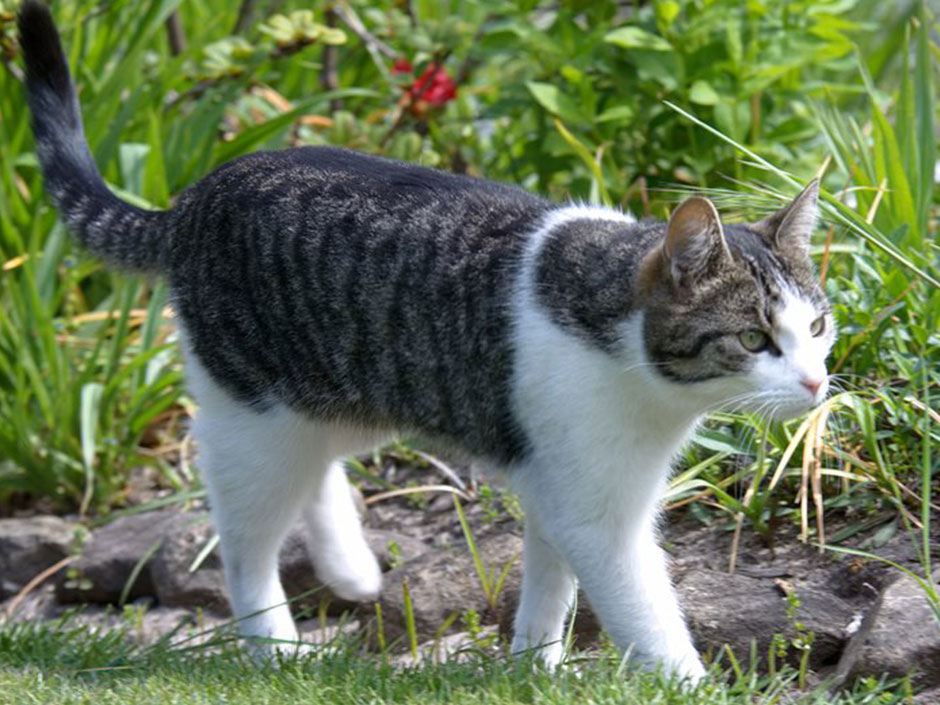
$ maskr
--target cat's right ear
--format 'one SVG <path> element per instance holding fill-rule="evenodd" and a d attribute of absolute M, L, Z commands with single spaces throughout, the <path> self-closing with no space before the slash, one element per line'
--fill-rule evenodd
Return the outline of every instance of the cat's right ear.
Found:
<path fill-rule="evenodd" d="M 673 212 L 668 223 L 667 232 L 662 252 L 669 265 L 669 271 L 675 283 L 679 285 L 696 281 L 726 259 L 730 261 L 731 257 L 724 236 L 718 212 L 710 200 L 702 197 L 691 197 L 682 202 Z"/>

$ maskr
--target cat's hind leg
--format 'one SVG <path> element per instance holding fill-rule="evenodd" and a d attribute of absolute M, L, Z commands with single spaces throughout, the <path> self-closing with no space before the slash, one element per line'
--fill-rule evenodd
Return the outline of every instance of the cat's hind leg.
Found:
<path fill-rule="evenodd" d="M 318 577 L 338 596 L 353 601 L 370 601 L 377 598 L 381 587 L 381 573 L 379 565 L 363 534 L 360 520 L 342 462 L 329 463 L 325 472 L 318 478 L 311 501 L 304 506 L 303 515 L 308 531 L 308 549 Z M 339 449 L 333 440 L 332 448 Z M 348 448 L 342 448 L 344 455 Z"/>
<path fill-rule="evenodd" d="M 326 439 L 318 427 L 284 407 L 279 406 L 260 411 L 238 402 L 212 380 L 198 361 L 191 357 L 187 364 L 190 387 L 200 406 L 194 425 L 194 434 L 199 445 L 199 464 L 208 493 L 212 518 L 219 537 L 223 566 L 233 614 L 238 621 L 240 633 L 259 651 L 293 651 L 297 646 L 297 633 L 279 577 L 278 552 L 284 538 L 306 502 L 310 500 L 326 465 Z"/>

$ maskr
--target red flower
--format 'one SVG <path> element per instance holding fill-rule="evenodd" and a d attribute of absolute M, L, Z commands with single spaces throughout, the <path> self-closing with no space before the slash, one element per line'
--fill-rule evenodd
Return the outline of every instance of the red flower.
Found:
<path fill-rule="evenodd" d="M 432 62 L 420 77 L 412 84 L 411 91 L 413 98 L 427 101 L 430 105 L 441 106 L 456 98 L 456 85 L 446 71 Z"/>
<path fill-rule="evenodd" d="M 414 79 L 410 85 L 403 87 L 407 94 L 413 107 L 412 112 L 423 114 L 427 106 L 442 106 L 456 97 L 457 86 L 445 69 L 432 62 L 426 68 L 420 76 Z M 394 62 L 391 68 L 392 75 L 412 74 L 414 69 L 412 63 L 404 57 Z"/>
<path fill-rule="evenodd" d="M 393 63 L 391 70 L 392 74 L 397 74 L 412 73 L 413 69 L 411 62 L 404 58 L 400 58 Z"/>

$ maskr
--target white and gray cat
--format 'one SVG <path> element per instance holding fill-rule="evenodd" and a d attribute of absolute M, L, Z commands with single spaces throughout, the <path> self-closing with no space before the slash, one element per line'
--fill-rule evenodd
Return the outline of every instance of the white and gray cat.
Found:
<path fill-rule="evenodd" d="M 674 458 L 708 409 L 735 405 L 785 417 L 810 410 L 828 393 L 825 360 L 835 334 L 828 305 L 813 273 L 807 245 L 817 217 L 815 181 L 783 210 L 756 224 L 723 225 L 710 201 L 692 197 L 676 209 L 668 223 L 637 221 L 617 210 L 553 204 L 519 189 L 333 148 L 306 148 L 254 154 L 226 164 L 183 193 L 170 211 L 142 211 L 116 198 L 104 184 L 87 148 L 77 99 L 53 22 L 44 5 L 28 0 L 18 15 L 37 150 L 47 186 L 69 228 L 90 251 L 120 267 L 168 276 L 183 338 L 190 386 L 200 406 L 195 428 L 233 609 L 245 636 L 282 647 L 298 639 L 278 575 L 277 548 L 298 514 L 306 516 L 315 570 L 339 596 L 370 601 L 380 593 L 381 570 L 366 543 L 338 457 L 367 448 L 377 438 L 399 430 L 423 434 L 502 467 L 521 496 L 526 514 L 523 586 L 512 649 L 535 650 L 550 665 L 561 659 L 563 627 L 579 582 L 611 637 L 642 663 L 696 679 L 704 673 L 676 600 L 656 528 L 661 496 Z"/>

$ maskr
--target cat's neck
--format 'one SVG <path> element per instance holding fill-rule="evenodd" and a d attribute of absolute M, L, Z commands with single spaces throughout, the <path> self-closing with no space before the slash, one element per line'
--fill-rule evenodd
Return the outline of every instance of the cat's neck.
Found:
<path fill-rule="evenodd" d="M 655 371 L 655 363 L 649 360 L 643 345 L 643 310 L 629 316 L 620 326 L 621 340 L 623 344 L 622 355 L 618 356 L 617 363 L 621 365 L 619 372 L 620 383 L 625 390 L 629 390 L 630 396 L 643 411 L 636 416 L 638 426 L 650 425 L 660 427 L 666 420 L 683 436 L 696 426 L 710 409 L 710 401 L 673 382 L 669 381 Z"/>

